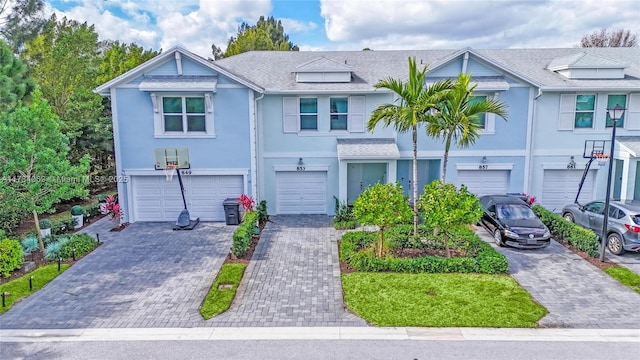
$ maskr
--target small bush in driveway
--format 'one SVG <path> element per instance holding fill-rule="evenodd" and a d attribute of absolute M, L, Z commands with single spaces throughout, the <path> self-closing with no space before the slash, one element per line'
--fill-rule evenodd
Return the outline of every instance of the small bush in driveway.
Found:
<path fill-rule="evenodd" d="M 237 228 L 233 235 L 232 247 L 231 251 L 233 255 L 239 258 L 243 256 L 250 246 L 252 237 L 255 233 L 256 226 L 259 215 L 256 211 L 251 211 L 246 213 L 241 224 Z"/>
<path fill-rule="evenodd" d="M 600 243 L 596 234 L 592 231 L 581 227 L 564 219 L 563 217 L 550 211 L 539 205 L 534 205 L 532 209 L 541 220 L 549 229 L 554 236 L 562 238 L 577 249 L 584 251 L 592 257 L 598 257 Z"/>

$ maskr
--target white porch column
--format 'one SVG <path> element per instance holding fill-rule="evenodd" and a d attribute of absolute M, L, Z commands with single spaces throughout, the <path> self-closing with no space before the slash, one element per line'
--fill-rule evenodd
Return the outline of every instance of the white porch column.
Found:
<path fill-rule="evenodd" d="M 390 160 L 387 164 L 387 183 L 395 183 L 397 179 L 397 160 Z"/>
<path fill-rule="evenodd" d="M 636 182 L 636 177 L 640 176 L 639 169 L 637 167 L 638 161 L 635 159 L 630 158 L 626 159 L 625 158 L 622 175 L 621 192 L 621 200 L 630 200 L 634 199 L 635 188 Z"/>
<path fill-rule="evenodd" d="M 347 203 L 347 178 L 348 164 L 346 160 L 339 160 L 339 195 L 338 197 L 340 202 Z"/>

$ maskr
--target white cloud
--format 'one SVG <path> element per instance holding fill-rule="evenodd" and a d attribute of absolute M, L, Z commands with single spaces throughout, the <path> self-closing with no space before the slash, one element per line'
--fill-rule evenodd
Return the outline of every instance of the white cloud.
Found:
<path fill-rule="evenodd" d="M 475 47 L 480 48 L 537 47 L 569 47 L 577 45 L 583 35 L 604 27 L 629 29 L 633 32 L 640 32 L 640 8 L 635 0 L 617 1 L 511 1 L 447 1 L 353 0 L 349 1 L 321 0 L 321 14 L 324 18 L 327 37 L 336 44 L 333 48 L 355 50 L 367 47 L 375 49 L 414 49 Z"/>
<path fill-rule="evenodd" d="M 312 31 L 318 29 L 318 24 L 311 21 L 307 21 L 307 22 L 289 18 L 279 18 L 282 24 L 286 34 L 297 33 L 302 33 Z"/>

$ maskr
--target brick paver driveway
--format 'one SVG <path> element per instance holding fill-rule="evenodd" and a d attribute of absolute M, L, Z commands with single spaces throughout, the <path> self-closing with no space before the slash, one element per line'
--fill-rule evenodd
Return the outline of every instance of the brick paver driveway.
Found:
<path fill-rule="evenodd" d="M 101 232 L 100 238 L 105 243 L 95 250 L 39 291 L 0 316 L 0 328 L 82 328 L 105 327 L 179 327 L 206 326 L 198 311 L 200 305 L 230 248 L 233 230 L 237 227 L 226 226 L 222 223 L 201 223 L 192 231 L 173 231 L 170 223 L 134 223 L 120 233 Z M 105 228 L 103 219 L 86 232 L 93 234 Z"/>
<path fill-rule="evenodd" d="M 623 328 L 640 329 L 640 313 L 636 310 L 640 304 L 640 295 L 617 281 L 552 239 L 551 245 L 546 248 L 533 250 L 521 250 L 510 248 L 498 248 L 508 259 L 510 273 L 535 299 L 549 310 L 549 314 L 540 320 L 539 324 L 544 327 L 591 328 Z M 481 227 L 477 232 L 485 241 L 493 243 L 493 237 Z"/>

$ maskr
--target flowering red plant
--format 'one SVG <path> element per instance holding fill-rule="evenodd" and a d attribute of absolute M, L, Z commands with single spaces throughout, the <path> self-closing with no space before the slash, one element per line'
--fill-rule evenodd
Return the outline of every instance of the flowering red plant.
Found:
<path fill-rule="evenodd" d="M 238 199 L 240 203 L 243 207 L 245 211 L 245 212 L 249 212 L 254 211 L 254 208 L 255 202 L 253 198 L 244 194 L 242 194 Z"/>
<path fill-rule="evenodd" d="M 118 226 L 121 216 L 121 209 L 119 204 L 115 200 L 113 196 L 108 196 L 105 200 L 106 202 L 101 204 L 100 207 L 101 213 L 110 216 L 114 224 L 114 226 Z"/>
<path fill-rule="evenodd" d="M 527 195 L 526 193 L 522 193 L 522 196 L 527 198 L 525 200 L 530 206 L 533 205 L 536 200 L 536 197 L 534 196 Z"/>

